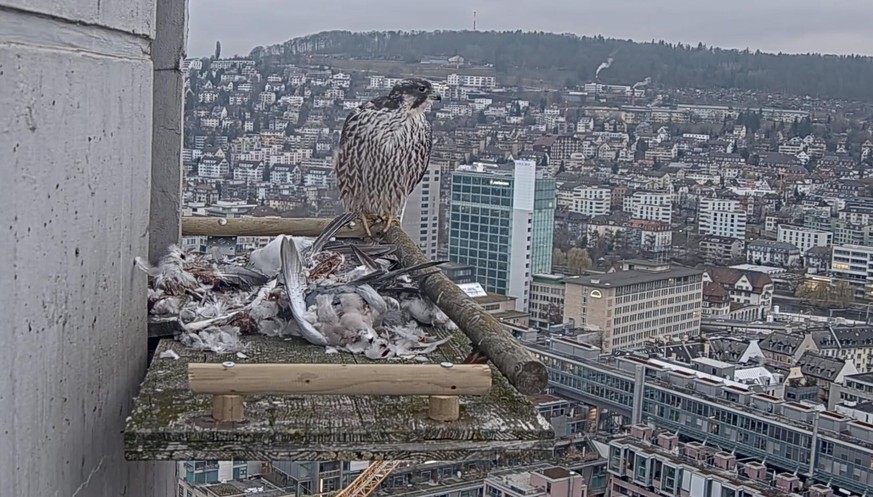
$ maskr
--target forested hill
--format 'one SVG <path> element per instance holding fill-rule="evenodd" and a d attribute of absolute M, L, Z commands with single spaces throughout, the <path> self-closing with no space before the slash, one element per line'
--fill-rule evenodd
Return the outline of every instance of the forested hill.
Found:
<path fill-rule="evenodd" d="M 461 55 L 470 63 L 493 64 L 497 74 L 510 84 L 514 75 L 559 69 L 568 71 L 570 82 L 577 83 L 593 80 L 595 68 L 611 56 L 615 60 L 610 68 L 601 73 L 601 81 L 631 83 L 651 77 L 654 84 L 667 87 L 728 88 L 786 93 L 804 96 L 873 100 L 873 58 L 860 56 L 804 55 L 774 54 L 659 42 L 640 43 L 624 40 L 533 32 L 455 31 L 415 32 L 367 32 L 329 31 L 291 40 L 269 51 L 289 58 L 304 54 L 339 55 L 358 58 L 392 59 L 413 62 L 423 57 Z M 255 52 L 265 53 L 259 48 Z"/>

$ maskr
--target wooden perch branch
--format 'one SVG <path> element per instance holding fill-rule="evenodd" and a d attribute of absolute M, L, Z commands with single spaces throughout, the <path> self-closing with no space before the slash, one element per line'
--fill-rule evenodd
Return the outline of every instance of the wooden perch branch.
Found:
<path fill-rule="evenodd" d="M 498 369 L 521 393 L 529 395 L 539 393 L 548 385 L 548 373 L 544 364 L 539 361 L 525 348 L 493 317 L 467 295 L 441 272 L 436 272 L 421 282 L 422 291 L 441 308 L 446 314 L 495 365 Z M 429 261 L 401 228 L 393 226 L 385 234 L 387 241 L 398 246 L 398 252 L 403 266 L 409 267 Z"/>
<path fill-rule="evenodd" d="M 318 236 L 331 219 L 323 218 L 244 218 L 230 219 L 210 217 L 182 217 L 182 236 L 208 236 L 225 237 L 248 236 L 277 236 L 283 234 L 297 236 Z M 345 227 L 339 230 L 336 237 L 362 237 L 364 233 L 357 224 L 353 227 Z"/>
<path fill-rule="evenodd" d="M 457 364 L 447 367 L 437 364 L 236 364 L 230 368 L 219 363 L 188 363 L 189 388 L 192 392 L 217 395 L 289 394 L 294 395 L 384 395 L 388 396 L 425 395 L 455 396 L 462 395 L 486 395 L 491 387 L 492 377 L 490 368 L 486 365 Z"/>

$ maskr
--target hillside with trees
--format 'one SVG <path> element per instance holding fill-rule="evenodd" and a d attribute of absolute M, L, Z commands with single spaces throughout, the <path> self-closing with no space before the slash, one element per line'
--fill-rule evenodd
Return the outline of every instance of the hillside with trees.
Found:
<path fill-rule="evenodd" d="M 646 42 L 539 32 L 454 31 L 412 32 L 397 31 L 356 33 L 345 31 L 329 31 L 290 40 L 281 45 L 252 50 L 255 57 L 271 56 L 290 62 L 298 61 L 305 55 L 326 55 L 346 58 L 394 60 L 410 63 L 429 57 L 462 55 L 468 63 L 492 66 L 504 84 L 513 84 L 514 76 L 558 69 L 568 73 L 567 84 L 577 84 L 594 79 L 596 68 L 610 57 L 614 60 L 611 66 L 601 72 L 600 82 L 629 84 L 650 77 L 654 85 L 671 88 L 731 88 L 816 97 L 873 101 L 873 58 L 860 56 L 774 54 L 745 50 L 730 50 L 702 45 L 673 44 L 662 41 Z"/>

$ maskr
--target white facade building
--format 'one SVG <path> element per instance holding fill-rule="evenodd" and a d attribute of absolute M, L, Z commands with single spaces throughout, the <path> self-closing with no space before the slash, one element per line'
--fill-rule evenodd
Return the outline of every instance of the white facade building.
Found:
<path fill-rule="evenodd" d="M 402 214 L 401 225 L 403 229 L 426 256 L 432 260 L 436 260 L 439 224 L 440 174 L 440 166 L 438 162 L 431 161 L 422 179 L 409 196 Z"/>
<path fill-rule="evenodd" d="M 705 198 L 700 200 L 699 209 L 699 234 L 710 235 L 722 236 L 744 240 L 746 235 L 747 214 L 738 200 Z"/>
<path fill-rule="evenodd" d="M 496 87 L 496 78 L 493 76 L 481 76 L 469 75 L 449 74 L 446 81 L 449 86 L 459 86 L 486 89 L 492 89 Z"/>
<path fill-rule="evenodd" d="M 833 247 L 831 268 L 835 279 L 849 282 L 855 289 L 856 297 L 863 298 L 869 297 L 873 288 L 873 247 L 869 247 L 857 245 L 842 245 Z"/>
<path fill-rule="evenodd" d="M 779 224 L 777 230 L 777 241 L 789 243 L 796 246 L 802 254 L 814 247 L 820 246 L 825 247 L 833 244 L 833 233 L 828 231 L 784 224 Z"/>
<path fill-rule="evenodd" d="M 587 216 L 609 215 L 611 209 L 611 201 L 612 193 L 610 188 L 593 186 L 589 187 L 578 187 L 573 189 L 570 206 L 570 211 L 580 213 Z"/>
<path fill-rule="evenodd" d="M 631 218 L 664 222 L 668 224 L 672 223 L 672 204 L 674 197 L 673 193 L 660 192 L 638 191 L 629 196 L 626 196 L 623 201 L 623 211 L 631 213 Z"/>

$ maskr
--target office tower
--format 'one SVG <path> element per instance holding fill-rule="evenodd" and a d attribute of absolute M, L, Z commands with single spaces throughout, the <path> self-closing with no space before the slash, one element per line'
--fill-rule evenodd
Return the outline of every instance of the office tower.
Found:
<path fill-rule="evenodd" d="M 531 274 L 551 272 L 554 229 L 555 180 L 538 171 L 534 161 L 517 160 L 512 163 L 500 165 L 478 163 L 459 167 L 452 175 L 450 212 L 449 257 L 452 261 L 472 266 L 475 270 L 475 279 L 489 292 L 517 297 L 516 310 L 527 312 Z"/>

